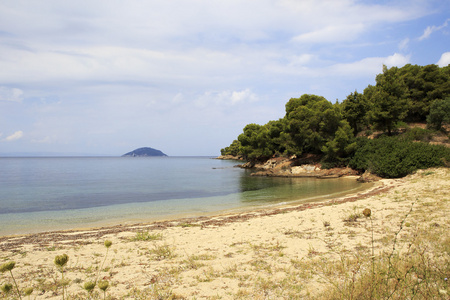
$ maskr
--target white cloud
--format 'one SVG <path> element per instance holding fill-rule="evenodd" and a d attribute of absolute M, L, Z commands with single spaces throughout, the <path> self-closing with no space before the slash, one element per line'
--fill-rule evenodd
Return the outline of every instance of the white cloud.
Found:
<path fill-rule="evenodd" d="M 394 67 L 392 66 L 401 67 L 409 63 L 410 59 L 410 55 L 406 55 L 406 56 L 401 54 L 395 53 L 396 54 L 387 57 L 383 59 L 383 64 L 384 64 L 388 67 Z"/>
<path fill-rule="evenodd" d="M 420 41 L 424 40 L 425 39 L 429 38 L 429 36 L 433 33 L 437 31 L 439 31 L 448 26 L 448 21 L 449 23 L 450 19 L 447 19 L 442 25 L 438 26 L 429 26 L 425 29 L 423 34 L 417 39 Z"/>
<path fill-rule="evenodd" d="M 14 141 L 22 138 L 24 134 L 23 135 L 23 131 L 17 131 L 15 132 L 11 135 L 5 138 L 4 141 L 11 142 L 9 141 Z"/>
<path fill-rule="evenodd" d="M 303 43 L 331 43 L 348 41 L 352 41 L 357 37 L 363 32 L 365 28 L 363 24 L 359 23 L 360 24 L 339 24 L 327 26 L 323 28 L 310 32 L 298 35 L 292 39 L 294 42 Z"/>
<path fill-rule="evenodd" d="M 392 55 L 387 57 L 371 57 L 365 58 L 361 60 L 349 63 L 341 64 L 336 64 L 330 67 L 330 71 L 336 75 L 355 76 L 367 76 L 376 74 L 382 72 L 382 66 L 385 65 L 388 67 L 396 66 L 401 67 L 409 63 L 410 56 L 405 56 L 401 54 L 396 53 Z"/>
<path fill-rule="evenodd" d="M 0 101 L 6 101 L 17 102 L 21 102 L 23 98 L 23 94 L 24 94 L 22 90 L 17 88 L 12 88 L 1 86 L 0 87 Z"/>
<path fill-rule="evenodd" d="M 450 63 L 450 52 L 446 52 L 442 54 L 441 57 L 437 63 L 440 67 L 444 67 L 449 65 Z"/>
<path fill-rule="evenodd" d="M 233 105 L 242 102 L 246 101 L 250 102 L 254 102 L 258 99 L 256 95 L 249 90 L 251 89 L 246 89 L 242 91 L 234 91 L 231 93 L 231 97 L 230 97 L 232 106 Z"/>
<path fill-rule="evenodd" d="M 258 100 L 257 95 L 253 93 L 249 88 L 239 91 L 233 91 L 227 90 L 218 92 L 214 92 L 210 91 L 206 92 L 195 100 L 195 104 L 199 107 L 218 106 L 233 106 L 238 104 L 245 103 L 254 102 Z"/>

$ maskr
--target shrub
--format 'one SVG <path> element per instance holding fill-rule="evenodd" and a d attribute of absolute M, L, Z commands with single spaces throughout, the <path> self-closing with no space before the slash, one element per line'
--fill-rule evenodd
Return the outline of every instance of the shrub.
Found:
<path fill-rule="evenodd" d="M 374 140 L 370 140 L 363 138 L 358 139 L 358 147 L 356 152 L 350 162 L 350 167 L 360 170 L 367 170 L 379 176 L 387 178 L 396 178 L 405 176 L 419 169 L 424 169 L 432 167 L 436 167 L 445 165 L 445 161 L 450 161 L 450 149 L 443 146 L 433 145 L 417 142 L 413 142 L 394 137 L 384 137 Z"/>
<path fill-rule="evenodd" d="M 427 122 L 429 127 L 438 130 L 440 130 L 443 124 L 450 124 L 450 97 L 445 98 L 447 99 L 441 100 L 443 99 L 438 99 L 433 102 L 430 107 L 430 112 L 428 116 L 427 117 Z"/>

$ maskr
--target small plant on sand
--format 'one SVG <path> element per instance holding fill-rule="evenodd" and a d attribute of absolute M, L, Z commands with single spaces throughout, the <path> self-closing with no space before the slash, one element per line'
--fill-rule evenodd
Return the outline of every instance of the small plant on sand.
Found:
<path fill-rule="evenodd" d="M 162 235 L 163 234 L 159 233 L 152 234 L 147 231 L 143 232 L 144 231 L 140 231 L 135 233 L 137 234 L 132 238 L 131 237 L 131 241 L 145 241 L 160 240 L 162 239 Z"/>
<path fill-rule="evenodd" d="M 357 222 L 358 218 L 359 218 L 362 216 L 358 213 L 352 213 L 346 217 L 343 221 L 348 224 L 349 223 L 353 223 Z"/>
<path fill-rule="evenodd" d="M 8 272 L 9 270 L 12 279 L 13 279 L 14 284 L 16 288 L 16 289 L 19 299 L 22 299 L 20 293 L 17 283 L 13 275 L 12 270 L 15 266 L 15 262 L 14 261 L 10 261 L 10 262 L 5 263 L 0 266 L 0 271 L 1 273 Z"/>
<path fill-rule="evenodd" d="M 67 263 L 69 259 L 68 255 L 67 254 L 63 254 L 61 255 L 57 255 L 54 260 L 54 262 L 57 267 L 61 273 L 61 279 L 60 284 L 62 287 L 62 299 L 65 299 L 65 288 L 68 284 L 68 280 L 67 282 L 64 278 L 64 267 Z"/>
<path fill-rule="evenodd" d="M 148 251 L 154 255 L 156 260 L 160 260 L 169 259 L 175 257 L 174 249 L 168 245 L 166 244 L 162 245 L 153 247 L 155 248 Z"/>
<path fill-rule="evenodd" d="M 0 287 L 2 292 L 3 293 L 7 296 L 9 294 L 13 287 L 13 285 L 9 283 L 6 283 L 4 284 Z"/>
<path fill-rule="evenodd" d="M 94 289 L 96 285 L 96 283 L 91 281 L 89 281 L 84 283 L 83 288 L 87 291 L 88 295 L 89 298 L 92 299 L 92 294 Z"/>
<path fill-rule="evenodd" d="M 372 255 L 371 257 L 372 261 L 372 281 L 375 275 L 375 263 L 374 244 L 374 233 L 372 216 L 372 212 L 369 208 L 365 208 L 363 211 L 363 215 L 367 218 L 369 218 L 371 222 L 371 232 L 372 236 L 371 237 Z M 371 290 L 371 295 L 372 297 L 373 293 Z M 371 288 L 373 288 L 372 286 Z"/>
<path fill-rule="evenodd" d="M 106 261 L 109 249 L 112 245 L 112 242 L 110 240 L 106 240 L 105 239 L 104 244 L 107 250 L 106 249 L 106 253 L 103 261 L 99 269 L 98 270 L 97 276 L 95 280 L 95 284 L 98 280 L 100 272 L 103 268 L 105 261 Z"/>
<path fill-rule="evenodd" d="M 107 290 L 109 286 L 109 282 L 107 281 L 99 281 L 98 285 L 99 289 L 103 291 L 104 297 L 105 300 L 106 298 L 106 290 Z"/>

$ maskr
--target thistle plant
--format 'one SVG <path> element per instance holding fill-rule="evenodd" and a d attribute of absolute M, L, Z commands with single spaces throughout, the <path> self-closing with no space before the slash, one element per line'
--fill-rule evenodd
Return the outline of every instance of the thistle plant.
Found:
<path fill-rule="evenodd" d="M 106 240 L 104 241 L 104 245 L 107 249 L 106 252 L 105 257 L 99 269 L 98 270 L 97 276 L 95 282 L 93 283 L 97 283 L 99 276 L 101 270 L 102 270 L 107 257 L 110 246 L 111 248 L 112 242 L 110 240 Z"/>
<path fill-rule="evenodd" d="M 96 283 L 91 281 L 87 281 L 89 282 L 85 282 L 83 288 L 87 291 L 90 298 L 92 298 L 92 293 L 95 287 Z"/>
<path fill-rule="evenodd" d="M 67 254 L 63 254 L 61 255 L 57 255 L 54 260 L 54 262 L 57 267 L 60 271 L 62 275 L 61 282 L 63 292 L 62 296 L 64 300 L 65 298 L 65 285 L 67 284 L 64 280 L 64 267 L 67 263 L 69 258 Z"/>
<path fill-rule="evenodd" d="M 5 263 L 0 266 L 0 272 L 3 273 L 9 271 L 12 279 L 13 279 L 14 284 L 16 288 L 19 299 L 22 299 L 20 293 L 17 283 L 13 275 L 12 270 L 15 266 L 15 262 L 14 261 L 10 261 L 10 262 Z M 6 285 L 7 284 L 3 285 L 6 286 Z M 9 293 L 9 290 L 8 291 Z"/>
<path fill-rule="evenodd" d="M 98 283 L 98 287 L 103 291 L 104 295 L 104 299 L 106 299 L 106 290 L 107 290 L 109 286 L 109 282 L 103 280 Z"/>
<path fill-rule="evenodd" d="M 375 264 L 374 245 L 374 238 L 373 221 L 371 215 L 372 213 L 370 209 L 369 208 L 365 208 L 363 211 L 363 215 L 367 218 L 369 218 L 371 222 L 371 232 L 372 236 L 371 240 L 372 246 L 372 281 L 375 274 Z M 371 295 L 373 295 L 373 291 L 371 291 Z"/>
<path fill-rule="evenodd" d="M 9 283 L 6 283 L 4 284 L 0 287 L 2 292 L 6 295 L 8 295 L 11 290 L 13 287 L 13 285 Z"/>

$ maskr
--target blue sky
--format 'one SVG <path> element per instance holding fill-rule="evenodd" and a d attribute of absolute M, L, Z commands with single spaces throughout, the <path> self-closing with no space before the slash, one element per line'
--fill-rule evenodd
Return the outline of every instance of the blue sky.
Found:
<path fill-rule="evenodd" d="M 0 5 L 0 153 L 23 152 L 45 152 L 120 155 L 139 147 L 148 146 L 161 150 L 169 155 L 217 155 L 239 135 L 246 124 L 253 123 L 263 124 L 284 117 L 284 105 L 289 99 L 306 93 L 324 96 L 330 101 L 342 100 L 354 90 L 362 91 L 381 71 L 383 65 L 400 67 L 408 63 L 421 65 L 436 64 L 443 66 L 450 64 L 450 0 L 365 1 L 349 0 L 283 0 L 277 1 L 195 0 L 147 1 L 137 0 L 117 1 L 1 0 Z"/>

